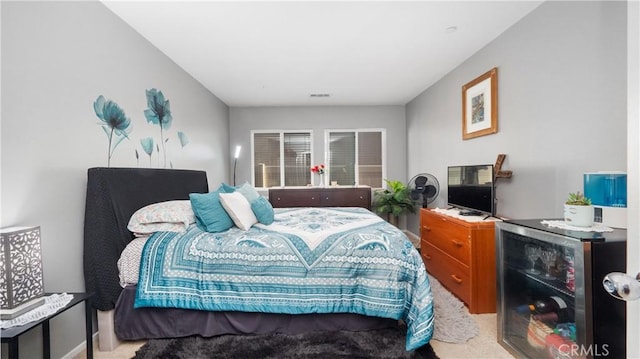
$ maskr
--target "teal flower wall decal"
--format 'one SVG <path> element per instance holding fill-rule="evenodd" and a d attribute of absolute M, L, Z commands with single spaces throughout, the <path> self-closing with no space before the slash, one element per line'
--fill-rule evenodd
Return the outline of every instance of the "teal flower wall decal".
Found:
<path fill-rule="evenodd" d="M 148 122 L 150 123 L 159 125 L 160 129 L 161 142 L 163 146 L 164 166 L 166 169 L 166 149 L 164 135 L 164 130 L 168 130 L 171 126 L 172 118 L 169 100 L 166 100 L 162 92 L 153 88 L 146 91 L 147 103 L 148 109 L 144 110 L 144 114 Z"/>
<path fill-rule="evenodd" d="M 106 100 L 101 94 L 94 103 L 94 110 L 97 116 L 101 121 L 99 124 L 107 136 L 108 140 L 108 167 L 110 167 L 110 162 L 113 152 L 118 145 L 126 138 L 128 139 L 128 134 L 132 131 L 131 122 L 122 109 L 114 102 L 110 100 Z"/>
<path fill-rule="evenodd" d="M 184 148 L 189 142 L 189 140 L 185 133 L 181 131 L 178 131 L 177 133 L 181 146 L 181 148 Z"/>
<path fill-rule="evenodd" d="M 153 148 L 153 138 L 151 137 L 148 137 L 141 139 L 140 142 L 145 153 L 149 156 L 150 162 L 150 168 L 152 165 L 152 161 L 151 163 L 152 158 Z"/>

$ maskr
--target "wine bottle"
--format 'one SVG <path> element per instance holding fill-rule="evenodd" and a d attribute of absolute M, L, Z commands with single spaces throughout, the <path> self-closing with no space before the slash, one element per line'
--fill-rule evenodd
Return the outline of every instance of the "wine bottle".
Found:
<path fill-rule="evenodd" d="M 535 308 L 534 312 L 537 314 L 542 314 L 552 312 L 558 313 L 563 309 L 567 308 L 566 302 L 561 298 L 557 296 L 551 296 L 544 299 L 534 301 L 533 305 Z"/>
<path fill-rule="evenodd" d="M 516 312 L 520 314 L 528 314 L 526 315 L 533 313 L 535 310 L 535 308 L 533 304 L 526 304 L 524 305 L 520 305 L 515 308 Z"/>
<path fill-rule="evenodd" d="M 556 296 L 552 296 L 547 298 L 534 301 L 532 304 L 528 304 L 520 305 L 515 308 L 515 311 L 520 314 L 536 314 L 555 313 L 557 314 L 561 311 L 568 311 L 566 302 L 561 298 Z"/>

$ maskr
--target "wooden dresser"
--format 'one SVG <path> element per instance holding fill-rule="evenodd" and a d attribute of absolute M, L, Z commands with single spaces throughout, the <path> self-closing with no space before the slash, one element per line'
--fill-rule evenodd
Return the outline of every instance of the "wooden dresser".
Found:
<path fill-rule="evenodd" d="M 421 254 L 428 272 L 436 278 L 445 287 L 467 304 L 470 313 L 496 313 L 496 262 L 494 226 L 495 221 L 489 220 L 478 222 L 470 222 L 435 212 L 429 209 L 421 209 Z"/>
<path fill-rule="evenodd" d="M 274 208 L 283 207 L 361 207 L 371 209 L 371 187 L 359 186 L 357 187 L 318 187 L 296 188 L 269 188 L 269 200 Z"/>

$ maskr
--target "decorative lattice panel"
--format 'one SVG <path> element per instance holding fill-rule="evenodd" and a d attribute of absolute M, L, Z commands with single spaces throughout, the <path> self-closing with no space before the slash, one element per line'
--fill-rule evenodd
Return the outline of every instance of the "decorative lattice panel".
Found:
<path fill-rule="evenodd" d="M 11 309 L 40 296 L 44 293 L 40 233 L 40 227 L 1 228 L 0 248 L 1 252 L 0 277 L 0 309 Z"/>

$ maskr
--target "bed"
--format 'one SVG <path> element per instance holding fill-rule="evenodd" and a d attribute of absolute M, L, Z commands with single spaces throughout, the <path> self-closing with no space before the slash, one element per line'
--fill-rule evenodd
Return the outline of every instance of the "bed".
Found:
<path fill-rule="evenodd" d="M 278 332 L 293 334 L 313 330 L 364 330 L 395 326 L 400 320 L 407 325 L 407 350 L 413 350 L 429 342 L 433 332 L 433 303 L 427 275 L 419 255 L 403 233 L 367 210 L 359 208 L 286 208 L 273 210 L 273 224 L 256 223 L 245 230 L 236 227 L 220 232 L 208 232 L 196 212 L 197 223 L 187 223 L 181 232 L 159 231 L 143 236 L 136 280 L 123 280 L 117 264 L 138 239 L 127 227 L 133 214 L 141 208 L 156 203 L 189 200 L 192 194 L 211 194 L 204 171 L 126 168 L 90 168 L 88 173 L 84 237 L 84 269 L 86 291 L 96 293 L 92 305 L 99 311 L 98 320 L 111 317 L 114 323 L 99 323 L 99 337 L 115 334 L 120 341 L 197 335 L 206 336 Z"/>

